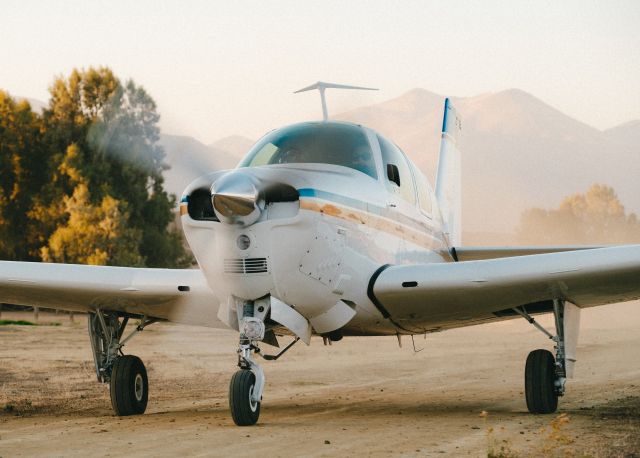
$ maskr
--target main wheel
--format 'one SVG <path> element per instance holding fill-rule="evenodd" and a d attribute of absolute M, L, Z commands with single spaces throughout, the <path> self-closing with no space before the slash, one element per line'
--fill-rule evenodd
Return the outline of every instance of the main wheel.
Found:
<path fill-rule="evenodd" d="M 529 353 L 526 363 L 525 370 L 525 390 L 527 407 L 530 412 L 536 414 L 547 414 L 557 411 L 558 397 L 555 384 L 556 376 L 555 357 L 547 350 L 539 349 Z"/>
<path fill-rule="evenodd" d="M 238 370 L 233 376 L 230 383 L 229 396 L 229 403 L 232 416 L 236 425 L 241 426 L 247 426 L 254 425 L 258 420 L 260 412 L 260 402 L 251 399 L 255 385 L 255 374 L 249 370 Z"/>
<path fill-rule="evenodd" d="M 110 383 L 110 391 L 112 406 L 116 415 L 121 416 L 125 416 L 141 414 L 145 412 L 148 400 L 148 382 L 147 373 L 144 365 L 140 358 L 130 355 L 125 355 L 116 359 L 112 369 Z"/>

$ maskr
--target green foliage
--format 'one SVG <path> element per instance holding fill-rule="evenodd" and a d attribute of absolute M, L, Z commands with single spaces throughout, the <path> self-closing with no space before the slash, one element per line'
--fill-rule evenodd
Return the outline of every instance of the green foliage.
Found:
<path fill-rule="evenodd" d="M 122 205 L 115 199 L 110 196 L 105 196 L 99 205 L 92 205 L 89 201 L 89 193 L 86 184 L 79 184 L 71 197 L 64 197 L 65 212 L 68 216 L 66 224 L 59 226 L 51 236 L 48 245 L 43 247 L 41 251 L 43 261 L 47 262 L 76 263 L 99 265 L 117 265 L 138 266 L 143 264 L 143 259 L 138 250 L 140 235 L 138 230 L 127 227 L 127 214 L 119 209 Z"/>
<path fill-rule="evenodd" d="M 11 325 L 33 326 L 37 324 L 32 322 L 24 320 L 0 320 L 0 326 Z"/>
<path fill-rule="evenodd" d="M 28 235 L 32 226 L 27 214 L 32 204 L 33 189 L 40 189 L 46 179 L 46 167 L 43 167 L 44 152 L 42 138 L 42 120 L 33 112 L 26 101 L 16 102 L 5 92 L 0 90 L 0 258 L 10 260 L 29 259 L 30 242 Z"/>
<path fill-rule="evenodd" d="M 604 185 L 596 184 L 589 188 L 585 194 L 575 194 L 564 199 L 558 208 L 549 210 L 537 208 L 526 210 L 521 216 L 518 237 L 521 244 L 613 244 L 636 243 L 640 242 L 640 223 L 634 213 L 626 214 L 624 208 L 618 199 L 613 188 Z"/>
<path fill-rule="evenodd" d="M 50 88 L 51 97 L 48 108 L 40 115 L 33 113 L 27 103 L 17 103 L 6 93 L 0 92 L 0 257 L 7 259 L 112 265 L 179 267 L 187 266 L 194 261 L 185 251 L 181 238 L 172 225 L 175 199 L 163 190 L 164 153 L 159 143 L 158 115 L 155 103 L 146 91 L 131 81 L 122 84 L 109 68 L 101 67 L 72 71 L 68 78 L 57 77 Z"/>

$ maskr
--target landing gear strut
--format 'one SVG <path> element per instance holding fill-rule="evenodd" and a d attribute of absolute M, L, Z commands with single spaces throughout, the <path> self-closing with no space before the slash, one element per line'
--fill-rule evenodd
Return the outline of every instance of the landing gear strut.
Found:
<path fill-rule="evenodd" d="M 105 313 L 99 309 L 94 313 L 90 314 L 89 322 L 89 332 L 97 377 L 99 382 L 110 384 L 110 391 L 112 407 L 116 415 L 123 416 L 142 414 L 146 409 L 148 398 L 148 381 L 146 369 L 140 358 L 130 355 L 123 355 L 122 348 L 126 342 L 148 325 L 158 320 L 143 317 L 139 325 L 126 338 L 122 339 L 129 317 L 121 317 L 114 313 Z"/>
<path fill-rule="evenodd" d="M 254 301 L 237 301 L 236 306 L 240 335 L 238 353 L 238 365 L 239 369 L 232 377 L 229 389 L 229 404 L 233 420 L 237 426 L 249 426 L 257 423 L 260 413 L 260 407 L 265 381 L 263 369 L 252 357 L 256 355 L 261 355 L 258 343 L 264 339 L 266 330 L 264 321 L 270 308 L 269 300 L 262 299 Z"/>
<path fill-rule="evenodd" d="M 528 409 L 531 413 L 540 414 L 554 413 L 557 409 L 559 397 L 564 395 L 566 379 L 572 377 L 575 357 L 579 324 L 579 308 L 562 300 L 554 300 L 553 310 L 555 319 L 556 335 L 552 334 L 539 324 L 526 311 L 524 307 L 513 308 L 516 312 L 555 342 L 555 357 L 550 351 L 542 349 L 535 350 L 529 353 L 525 367 L 525 396 Z"/>

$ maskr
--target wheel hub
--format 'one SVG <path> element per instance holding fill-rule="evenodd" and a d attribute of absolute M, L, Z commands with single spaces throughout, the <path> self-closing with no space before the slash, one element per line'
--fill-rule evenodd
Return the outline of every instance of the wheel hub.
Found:
<path fill-rule="evenodd" d="M 258 404 L 258 402 L 253 400 L 253 394 L 255 385 L 252 385 L 249 390 L 249 405 L 252 412 L 256 412 Z"/>
<path fill-rule="evenodd" d="M 134 391 L 137 402 L 141 402 L 143 398 L 143 394 L 144 388 L 143 379 L 141 374 L 136 374 L 135 380 L 134 383 Z"/>

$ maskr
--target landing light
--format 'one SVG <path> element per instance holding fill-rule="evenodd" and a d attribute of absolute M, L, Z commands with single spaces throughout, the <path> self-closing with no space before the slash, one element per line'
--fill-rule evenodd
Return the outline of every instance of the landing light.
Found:
<path fill-rule="evenodd" d="M 240 327 L 240 332 L 245 338 L 252 340 L 261 340 L 264 338 L 265 330 L 265 326 L 263 321 L 257 318 L 251 317 L 244 317 L 241 322 Z"/>

